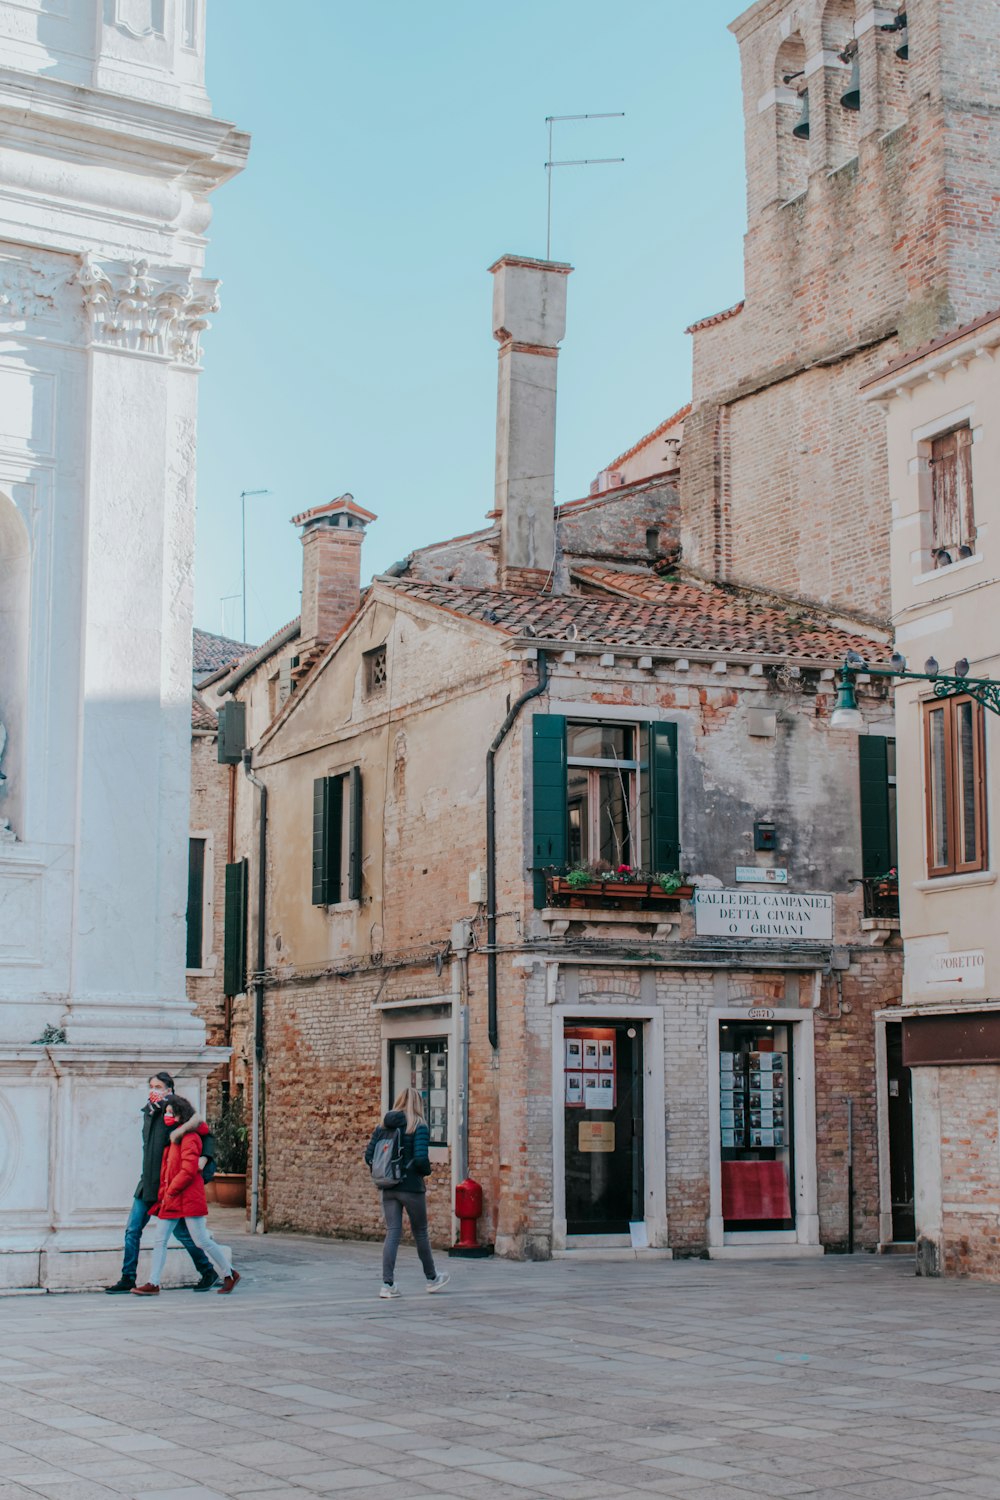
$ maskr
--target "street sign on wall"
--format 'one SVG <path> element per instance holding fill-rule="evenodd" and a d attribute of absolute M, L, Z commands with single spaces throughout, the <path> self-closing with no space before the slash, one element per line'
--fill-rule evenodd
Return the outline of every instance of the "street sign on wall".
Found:
<path fill-rule="evenodd" d="M 830 943 L 833 936 L 833 899 L 831 894 L 721 889 L 697 889 L 694 894 L 696 931 L 699 936 L 747 937 L 769 940 L 793 938 Z"/>

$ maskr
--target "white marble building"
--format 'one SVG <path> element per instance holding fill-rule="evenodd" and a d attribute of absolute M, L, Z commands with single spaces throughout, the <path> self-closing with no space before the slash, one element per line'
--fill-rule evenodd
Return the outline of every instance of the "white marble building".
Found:
<path fill-rule="evenodd" d="M 204 86 L 204 0 L 0 0 L 0 723 L 0 1267 L 0 1287 L 93 1285 L 118 1272 L 124 1215 L 139 1173 L 139 1106 L 147 1074 L 165 1066 L 196 1096 L 218 1060 L 185 996 L 184 968 L 197 379 L 202 334 L 217 306 L 217 284 L 202 277 L 210 192 L 243 169 L 248 138 L 211 114 Z"/>

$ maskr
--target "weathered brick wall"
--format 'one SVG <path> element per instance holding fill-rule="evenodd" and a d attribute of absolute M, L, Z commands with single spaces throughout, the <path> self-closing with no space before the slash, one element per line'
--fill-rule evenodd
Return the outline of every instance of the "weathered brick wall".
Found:
<path fill-rule="evenodd" d="M 944 1185 L 942 1225 L 941 1266 L 942 1273 L 1000 1280 L 1000 1067 L 989 1065 L 939 1067 L 938 1072 L 941 1133 L 941 1179 Z"/>

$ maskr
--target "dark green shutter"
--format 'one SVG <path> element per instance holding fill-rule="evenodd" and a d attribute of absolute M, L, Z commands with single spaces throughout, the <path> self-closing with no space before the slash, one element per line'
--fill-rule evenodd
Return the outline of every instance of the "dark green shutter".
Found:
<path fill-rule="evenodd" d="M 562 869 L 565 865 L 567 852 L 567 782 L 565 716 L 535 713 L 532 722 L 533 763 L 533 838 L 534 906 L 539 909 L 545 905 L 545 868 L 552 866 Z"/>
<path fill-rule="evenodd" d="M 348 900 L 360 901 L 362 892 L 362 784 L 360 767 L 355 766 L 351 769 L 349 777 L 350 793 L 350 832 L 348 886 Z"/>
<path fill-rule="evenodd" d="M 206 840 L 199 838 L 189 838 L 188 896 L 186 913 L 187 935 L 186 968 L 190 970 L 202 969 L 204 936 L 203 930 L 205 861 Z"/>
<path fill-rule="evenodd" d="M 340 859 L 342 836 L 343 798 L 343 776 L 322 777 L 314 781 L 313 816 L 312 905 L 336 904 L 341 898 L 341 876 Z"/>
<path fill-rule="evenodd" d="M 858 740 L 860 784 L 860 804 L 862 847 L 862 875 L 875 876 L 884 874 L 890 867 L 892 859 L 887 757 L 887 742 L 884 736 L 862 736 Z"/>
<path fill-rule="evenodd" d="M 248 860 L 226 864 L 225 877 L 224 969 L 224 995 L 233 996 L 244 992 L 246 987 L 247 921 Z"/>
<path fill-rule="evenodd" d="M 677 870 L 680 864 L 680 838 L 678 784 L 677 727 L 674 723 L 651 723 L 649 731 L 650 757 L 650 793 L 652 838 L 651 863 L 654 872 L 667 873 Z"/>

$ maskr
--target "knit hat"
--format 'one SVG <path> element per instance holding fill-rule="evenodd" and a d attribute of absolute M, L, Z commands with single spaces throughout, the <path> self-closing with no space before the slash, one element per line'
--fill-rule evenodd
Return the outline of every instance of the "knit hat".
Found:
<path fill-rule="evenodd" d="M 166 1086 L 171 1093 L 174 1089 L 174 1079 L 167 1071 L 162 1071 L 152 1075 Z"/>

